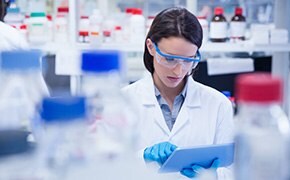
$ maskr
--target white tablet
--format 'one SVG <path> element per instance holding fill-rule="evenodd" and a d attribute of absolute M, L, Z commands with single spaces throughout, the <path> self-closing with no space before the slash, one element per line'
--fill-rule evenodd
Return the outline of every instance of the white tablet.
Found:
<path fill-rule="evenodd" d="M 234 155 L 234 143 L 230 143 L 226 144 L 218 144 L 202 146 L 199 146 L 187 148 L 177 148 L 170 156 L 161 167 L 159 170 L 160 173 L 173 172 L 178 172 L 187 167 L 191 167 L 193 164 L 203 166 L 201 167 L 209 168 L 214 160 L 217 158 L 220 160 L 220 166 L 218 167 L 223 167 L 231 165 L 233 163 Z"/>

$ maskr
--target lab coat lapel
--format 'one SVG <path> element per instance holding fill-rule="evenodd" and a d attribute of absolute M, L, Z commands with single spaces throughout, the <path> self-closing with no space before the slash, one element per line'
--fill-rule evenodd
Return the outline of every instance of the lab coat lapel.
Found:
<path fill-rule="evenodd" d="M 199 88 L 191 77 L 188 78 L 188 83 L 185 101 L 184 102 L 177 117 L 176 121 L 171 132 L 171 136 L 177 135 L 175 134 L 179 132 L 180 132 L 187 123 L 189 123 L 189 120 L 193 118 L 194 117 L 189 117 L 190 111 L 192 111 L 196 109 L 196 108 L 200 108 L 201 104 L 200 93 Z"/>
<path fill-rule="evenodd" d="M 166 123 L 162 112 L 155 95 L 153 80 L 151 76 L 147 76 L 149 77 L 146 77 L 143 84 L 144 86 L 144 88 L 142 88 L 143 94 L 141 95 L 143 106 L 145 106 L 147 108 L 151 108 L 152 110 L 153 111 L 148 111 L 152 113 L 151 115 L 148 115 L 148 117 L 153 117 L 154 119 L 154 121 L 158 127 L 160 127 L 163 132 L 169 136 L 170 132 Z"/>

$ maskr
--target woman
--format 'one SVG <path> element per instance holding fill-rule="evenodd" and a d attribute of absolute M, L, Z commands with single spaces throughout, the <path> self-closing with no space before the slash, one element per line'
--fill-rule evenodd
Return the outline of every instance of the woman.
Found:
<path fill-rule="evenodd" d="M 164 10 L 157 15 L 153 22 L 146 38 L 144 56 L 143 60 L 146 68 L 151 74 L 151 76 L 146 77 L 124 88 L 124 92 L 138 100 L 141 116 L 139 124 L 140 139 L 138 139 L 139 147 L 143 153 L 143 157 L 146 162 L 155 161 L 162 165 L 176 147 L 183 147 L 203 145 L 218 144 L 232 142 L 233 124 L 231 103 L 224 95 L 211 88 L 194 81 L 191 76 L 200 59 L 199 49 L 202 43 L 202 29 L 196 17 L 184 8 L 170 8 Z M 193 164 L 192 168 L 182 170 L 181 174 L 191 178 L 197 175 L 202 168 Z M 213 168 L 218 166 L 218 161 L 214 161 L 212 165 Z"/>

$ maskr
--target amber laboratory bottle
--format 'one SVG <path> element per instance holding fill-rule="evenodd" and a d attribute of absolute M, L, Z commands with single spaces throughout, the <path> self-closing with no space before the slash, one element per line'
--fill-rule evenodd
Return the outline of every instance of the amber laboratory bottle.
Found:
<path fill-rule="evenodd" d="M 243 9 L 239 7 L 236 7 L 235 10 L 235 14 L 232 18 L 230 24 L 230 39 L 234 41 L 237 40 L 245 40 L 246 22 L 246 18 L 242 15 L 243 13 Z"/>
<path fill-rule="evenodd" d="M 210 26 L 210 40 L 213 42 L 225 42 L 227 39 L 227 21 L 223 14 L 224 11 L 222 7 L 216 7 L 214 11 L 214 15 L 211 21 Z"/>

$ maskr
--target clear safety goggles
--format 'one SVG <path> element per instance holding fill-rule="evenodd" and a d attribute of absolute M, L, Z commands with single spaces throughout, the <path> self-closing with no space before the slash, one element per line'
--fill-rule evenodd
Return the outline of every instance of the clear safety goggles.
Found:
<path fill-rule="evenodd" d="M 190 67 L 195 68 L 200 61 L 201 60 L 201 56 L 198 50 L 196 54 L 194 57 L 185 57 L 181 56 L 171 55 L 161 52 L 156 43 L 152 43 L 154 44 L 154 47 L 157 53 L 156 54 L 156 59 L 159 64 L 164 65 L 164 66 L 169 68 L 173 68 L 177 66 L 177 64 L 181 64 L 184 70 L 185 69 L 189 69 Z"/>

